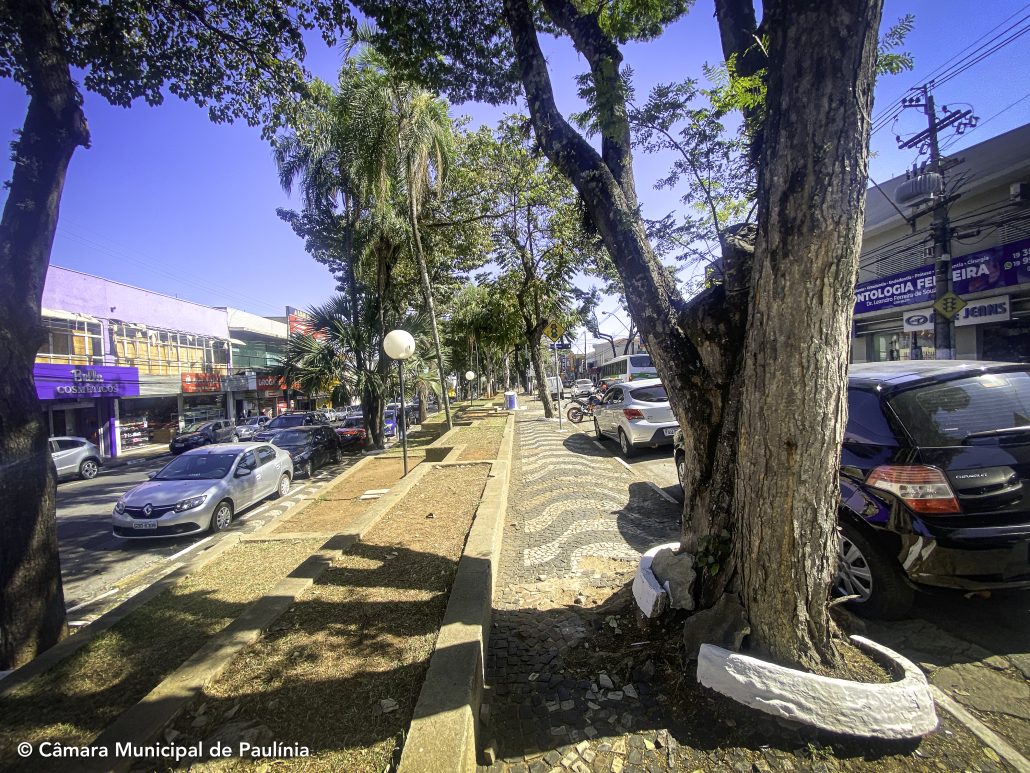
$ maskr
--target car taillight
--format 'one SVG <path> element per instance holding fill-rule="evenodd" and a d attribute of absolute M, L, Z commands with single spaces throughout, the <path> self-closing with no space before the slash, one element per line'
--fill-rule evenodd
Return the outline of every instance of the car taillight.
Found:
<path fill-rule="evenodd" d="M 624 416 L 628 420 L 642 420 L 644 417 L 643 413 L 640 410 L 632 408 L 623 409 Z"/>
<path fill-rule="evenodd" d="M 913 511 L 926 514 L 956 514 L 961 512 L 957 499 L 944 474 L 940 469 L 930 466 L 904 465 L 888 465 L 875 468 L 867 478 L 867 483 L 873 487 L 890 492 L 902 499 Z"/>

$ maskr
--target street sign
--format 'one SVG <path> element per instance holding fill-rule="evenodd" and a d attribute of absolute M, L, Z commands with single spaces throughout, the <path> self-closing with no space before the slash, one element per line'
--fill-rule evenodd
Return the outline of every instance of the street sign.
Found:
<path fill-rule="evenodd" d="M 953 319 L 968 303 L 954 293 L 949 291 L 934 303 L 934 309 L 945 318 L 949 320 Z"/>
<path fill-rule="evenodd" d="M 546 323 L 544 330 L 544 335 L 553 341 L 558 341 L 564 335 L 565 331 L 564 327 L 556 321 L 552 320 Z"/>
<path fill-rule="evenodd" d="M 553 343 L 548 345 L 549 350 L 553 350 L 557 349 L 560 350 L 566 350 L 571 349 L 571 344 L 567 342 L 560 342 L 558 343 Z"/>

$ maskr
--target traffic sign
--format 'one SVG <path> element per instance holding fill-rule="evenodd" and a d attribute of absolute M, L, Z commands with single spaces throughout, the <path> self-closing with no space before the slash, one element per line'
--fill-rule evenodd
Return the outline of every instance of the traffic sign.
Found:
<path fill-rule="evenodd" d="M 934 309 L 945 318 L 949 320 L 953 319 L 968 303 L 954 293 L 949 291 L 935 302 Z"/>
<path fill-rule="evenodd" d="M 565 332 L 564 327 L 554 319 L 546 323 L 543 334 L 553 341 L 557 341 L 561 339 Z"/>
<path fill-rule="evenodd" d="M 571 349 L 571 344 L 567 342 L 560 342 L 558 343 L 553 343 L 548 345 L 549 350 L 566 350 Z"/>

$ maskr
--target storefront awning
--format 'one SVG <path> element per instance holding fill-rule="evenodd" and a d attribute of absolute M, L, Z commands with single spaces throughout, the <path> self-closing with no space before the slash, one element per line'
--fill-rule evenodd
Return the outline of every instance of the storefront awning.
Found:
<path fill-rule="evenodd" d="M 42 316 L 54 319 L 61 319 L 71 321 L 82 321 L 98 323 L 101 321 L 90 315 L 78 313 L 68 312 L 67 311 L 41 308 Z"/>

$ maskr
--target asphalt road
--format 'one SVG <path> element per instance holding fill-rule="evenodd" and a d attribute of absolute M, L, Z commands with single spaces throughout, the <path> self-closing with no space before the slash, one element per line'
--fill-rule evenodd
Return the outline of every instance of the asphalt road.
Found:
<path fill-rule="evenodd" d="M 119 497 L 131 487 L 147 479 L 147 473 L 160 469 L 170 458 L 166 456 L 104 471 L 91 481 L 76 480 L 59 483 L 57 490 L 57 527 L 66 605 L 71 620 L 92 618 L 134 586 L 152 582 L 173 567 L 175 561 L 203 542 L 212 545 L 233 530 L 256 528 L 269 518 L 270 501 L 262 502 L 240 513 L 233 525 L 223 534 L 137 540 L 115 538 L 111 530 L 111 513 Z M 296 481 L 291 493 L 306 494 L 334 477 L 360 457 L 345 456 L 341 465 L 329 465 L 317 471 L 311 480 L 301 478 Z"/>

